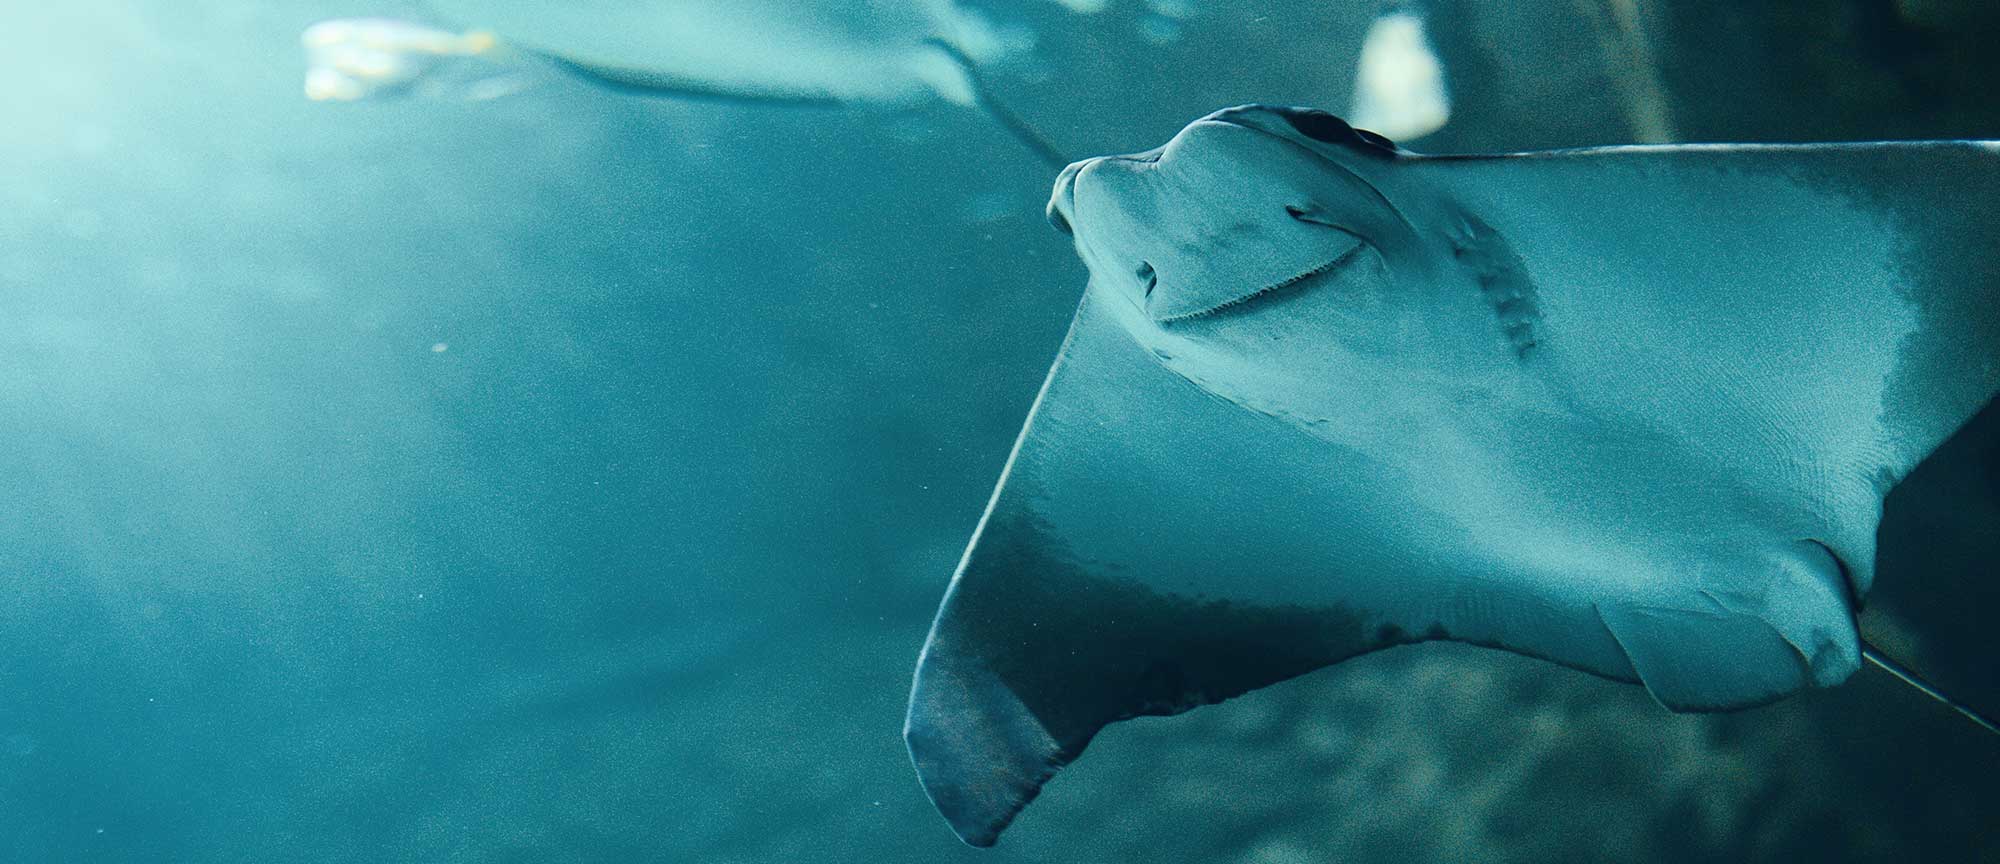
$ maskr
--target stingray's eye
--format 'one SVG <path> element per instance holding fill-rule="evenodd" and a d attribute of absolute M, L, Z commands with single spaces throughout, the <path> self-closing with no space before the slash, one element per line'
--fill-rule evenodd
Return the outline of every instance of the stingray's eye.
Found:
<path fill-rule="evenodd" d="M 1319 143 L 1349 147 L 1359 147 L 1362 151 L 1385 155 L 1393 154 L 1399 150 L 1393 141 L 1375 132 L 1353 126 L 1338 116 L 1317 109 L 1295 108 L 1268 108 L 1262 110 L 1280 117 L 1296 133 Z M 1281 131 L 1268 124 L 1258 124 L 1248 115 L 1231 120 L 1243 124 L 1253 125 L 1275 134 Z"/>
<path fill-rule="evenodd" d="M 1327 112 L 1308 109 L 1282 111 L 1281 116 L 1301 134 L 1323 143 L 1342 144 L 1352 141 L 1356 135 L 1356 130 L 1343 120 Z"/>

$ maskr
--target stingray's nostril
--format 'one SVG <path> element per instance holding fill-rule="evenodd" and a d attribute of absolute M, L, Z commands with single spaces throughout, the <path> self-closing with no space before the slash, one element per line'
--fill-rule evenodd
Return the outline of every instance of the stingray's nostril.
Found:
<path fill-rule="evenodd" d="M 1155 270 L 1149 262 L 1142 261 L 1136 269 L 1135 275 L 1143 286 L 1143 295 L 1149 297 L 1157 284 L 1157 275 Z"/>
<path fill-rule="evenodd" d="M 1296 221 L 1316 225 L 1340 228 L 1327 213 L 1315 204 L 1299 205 L 1287 204 L 1285 208 L 1286 214 Z"/>

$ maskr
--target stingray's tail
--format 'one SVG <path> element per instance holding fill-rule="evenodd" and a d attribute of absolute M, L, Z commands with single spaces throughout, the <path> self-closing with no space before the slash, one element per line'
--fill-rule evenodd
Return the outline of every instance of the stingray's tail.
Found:
<path fill-rule="evenodd" d="M 971 88 L 975 104 L 1041 161 L 1051 168 L 1060 171 L 1072 162 L 1043 135 L 993 95 L 975 61 L 958 47 L 943 39 L 934 39 L 929 42 L 959 66 Z"/>
<path fill-rule="evenodd" d="M 1973 722 L 1990 732 L 2000 735 L 2000 724 L 1977 710 L 1947 695 L 1904 664 L 1889 656 L 1876 646 L 1863 639 L 1861 643 L 1862 657 L 1921 692 L 1955 710 Z"/>
<path fill-rule="evenodd" d="M 1658 63 L 1644 28 L 1639 8 L 1633 0 L 1574 0 L 1577 9 L 1589 22 L 1599 41 L 1605 65 L 1624 110 L 1636 143 L 1650 144 L 1671 143 L 1678 140 L 1667 91 L 1661 79 Z"/>

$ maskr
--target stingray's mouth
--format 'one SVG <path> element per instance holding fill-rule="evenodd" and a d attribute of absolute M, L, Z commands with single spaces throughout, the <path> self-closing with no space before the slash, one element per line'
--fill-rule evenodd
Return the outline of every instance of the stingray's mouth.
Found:
<path fill-rule="evenodd" d="M 1157 324 L 1170 325 L 1243 312 L 1305 289 L 1314 281 L 1337 271 L 1352 263 L 1366 247 L 1362 244 L 1358 244 L 1341 254 L 1316 266 L 1225 301 L 1195 310 L 1154 317 Z"/>

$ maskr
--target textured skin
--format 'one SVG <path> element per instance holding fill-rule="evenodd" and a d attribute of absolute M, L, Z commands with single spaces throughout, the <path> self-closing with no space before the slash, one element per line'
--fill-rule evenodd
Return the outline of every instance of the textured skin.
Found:
<path fill-rule="evenodd" d="M 1321 113 L 1246 107 L 1199 120 L 1156 152 L 1077 163 L 1061 177 L 1050 220 L 1070 232 L 1093 275 L 1074 325 L 940 612 L 913 687 L 908 738 L 923 784 L 962 838 L 983 846 L 1103 724 L 1139 714 L 1174 714 L 1380 647 L 1439 638 L 1497 647 L 1644 686 L 1673 710 L 1734 709 L 1841 682 L 1859 665 L 1854 607 L 1870 583 L 1882 494 L 2000 389 L 2000 292 L 1981 262 L 1999 234 L 2000 158 L 1989 145 L 1964 143 L 1626 148 L 1478 158 L 1417 157 Z"/>

